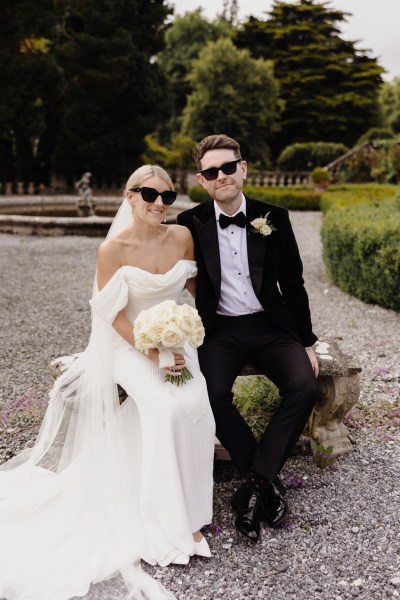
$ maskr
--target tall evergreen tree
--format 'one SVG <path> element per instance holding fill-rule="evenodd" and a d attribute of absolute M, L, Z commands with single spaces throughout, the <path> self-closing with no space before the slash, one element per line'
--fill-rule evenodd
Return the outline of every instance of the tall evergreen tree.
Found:
<path fill-rule="evenodd" d="M 144 136 L 154 129 L 163 112 L 163 80 L 154 55 L 162 49 L 166 19 L 172 11 L 164 0 L 69 0 L 63 28 L 64 36 L 59 49 L 60 60 L 67 82 L 64 99 L 64 109 L 63 134 L 60 138 L 56 158 L 57 169 L 71 180 L 87 170 L 93 172 L 95 183 L 120 184 L 138 164 L 139 158 L 145 147 Z"/>
<path fill-rule="evenodd" d="M 378 103 L 377 98 L 383 70 L 378 64 L 376 59 L 369 56 L 367 51 L 355 49 L 355 42 L 342 40 L 338 25 L 346 19 L 347 13 L 329 8 L 329 3 L 319 3 L 312 0 L 301 0 L 297 2 L 275 2 L 268 19 L 264 21 L 251 17 L 237 33 L 234 39 L 236 45 L 241 48 L 248 48 L 254 56 L 269 59 L 274 62 L 274 73 L 281 86 L 281 96 L 285 104 L 281 124 L 281 131 L 275 145 L 280 149 L 293 142 L 322 141 L 342 142 L 350 147 L 366 129 L 379 123 Z"/>
<path fill-rule="evenodd" d="M 55 62 L 51 41 L 55 34 L 57 22 L 57 6 L 53 0 L 39 0 L 35 3 L 25 0 L 3 0 L 0 28 L 0 180 L 4 183 L 21 181 L 27 183 L 33 181 L 39 183 L 48 180 L 51 166 L 51 156 L 54 150 L 55 138 L 54 122 L 62 78 Z"/>

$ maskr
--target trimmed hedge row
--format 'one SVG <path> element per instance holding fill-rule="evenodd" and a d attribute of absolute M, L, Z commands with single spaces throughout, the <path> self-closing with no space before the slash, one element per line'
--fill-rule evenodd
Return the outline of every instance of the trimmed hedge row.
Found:
<path fill-rule="evenodd" d="M 320 204 L 321 194 L 304 188 L 293 188 L 267 187 L 245 186 L 243 192 L 251 198 L 277 205 L 292 210 L 311 210 L 313 211 L 320 210 Z M 189 189 L 188 194 L 192 201 L 201 202 L 208 200 L 210 195 L 200 186 L 195 186 Z"/>
<path fill-rule="evenodd" d="M 398 186 L 387 184 L 365 183 L 367 184 L 354 184 L 336 185 L 329 188 L 322 194 L 320 207 L 324 215 L 331 207 L 343 207 L 352 206 L 356 204 L 365 203 L 371 201 L 380 201 L 395 195 L 396 191 L 398 190 Z"/>
<path fill-rule="evenodd" d="M 344 206 L 334 206 L 325 216 L 321 232 L 323 247 L 323 255 L 328 274 L 334 283 L 343 290 L 368 303 L 375 303 L 389 309 L 400 310 L 400 212 L 399 199 L 390 198 L 377 202 L 361 203 Z"/>

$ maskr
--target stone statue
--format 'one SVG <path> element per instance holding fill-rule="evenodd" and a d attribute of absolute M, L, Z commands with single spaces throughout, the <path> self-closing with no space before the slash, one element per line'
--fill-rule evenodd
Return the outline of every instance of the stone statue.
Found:
<path fill-rule="evenodd" d="M 92 175 L 90 172 L 85 172 L 82 176 L 80 180 L 75 183 L 75 187 L 79 193 L 79 197 L 77 201 L 78 210 L 79 216 L 94 216 L 94 210 L 95 206 L 92 193 L 92 190 L 90 186 L 90 182 Z"/>

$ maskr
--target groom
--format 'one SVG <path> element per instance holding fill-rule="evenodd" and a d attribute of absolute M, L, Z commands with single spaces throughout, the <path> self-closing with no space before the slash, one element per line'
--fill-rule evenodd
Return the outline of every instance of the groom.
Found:
<path fill-rule="evenodd" d="M 230 455 L 238 470 L 246 479 L 231 500 L 236 514 L 235 525 L 240 532 L 254 542 L 259 541 L 260 521 L 265 521 L 272 527 L 279 525 L 288 510 L 284 496 L 285 488 L 277 476 L 301 433 L 318 398 L 317 380 L 318 366 L 312 346 L 317 339 L 312 330 L 308 299 L 302 276 L 302 263 L 286 209 L 248 198 L 241 192 L 247 172 L 247 162 L 241 158 L 239 142 L 223 134 L 208 136 L 197 145 L 193 153 L 198 171 L 196 178 L 212 199 L 178 215 L 178 222 L 191 230 L 195 246 L 195 256 L 198 267 L 196 304 L 206 330 L 205 342 L 199 349 L 200 367 L 206 379 L 210 401 L 216 422 L 217 436 Z M 246 362 L 251 363 L 278 386 L 282 400 L 259 442 L 232 402 L 232 384 Z"/>

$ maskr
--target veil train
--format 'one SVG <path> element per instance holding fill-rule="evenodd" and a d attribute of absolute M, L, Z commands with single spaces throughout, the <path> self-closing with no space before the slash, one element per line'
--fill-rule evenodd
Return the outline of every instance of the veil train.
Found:
<path fill-rule="evenodd" d="M 141 568 L 140 556 L 145 541 L 132 507 L 136 484 L 130 469 L 130 449 L 123 445 L 124 407 L 120 407 L 116 384 L 112 381 L 111 350 L 112 326 L 92 313 L 92 328 L 88 346 L 73 365 L 56 380 L 49 396 L 49 404 L 34 446 L 0 466 L 0 596 L 10 600 L 63 600 L 87 594 L 90 585 L 121 574 L 127 589 L 127 600 L 171 600 L 176 597 Z M 130 204 L 124 199 L 106 237 L 111 239 L 132 221 Z M 99 293 L 95 278 L 93 296 Z"/>

